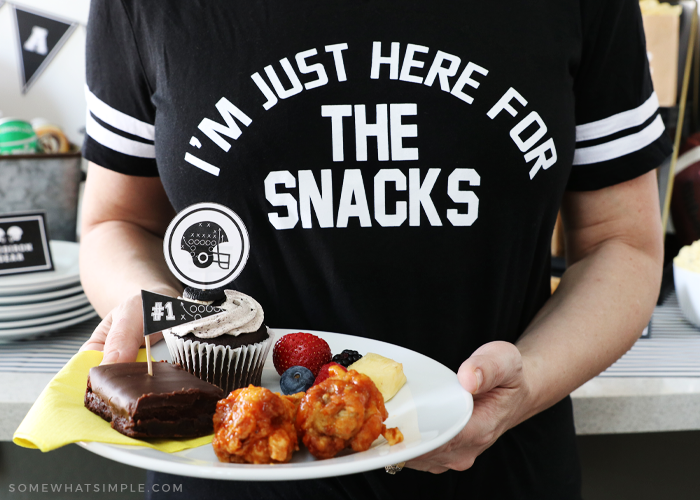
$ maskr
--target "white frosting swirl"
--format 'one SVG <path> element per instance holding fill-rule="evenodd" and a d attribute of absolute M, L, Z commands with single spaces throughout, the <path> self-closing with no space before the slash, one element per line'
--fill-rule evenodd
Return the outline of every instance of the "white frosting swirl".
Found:
<path fill-rule="evenodd" d="M 220 307 L 223 311 L 217 314 L 199 319 L 171 328 L 169 332 L 181 337 L 192 332 L 197 338 L 208 339 L 218 337 L 222 335 L 230 335 L 237 336 L 241 334 L 255 332 L 261 327 L 264 319 L 264 314 L 261 306 L 254 298 L 237 291 L 225 290 L 226 300 Z"/>

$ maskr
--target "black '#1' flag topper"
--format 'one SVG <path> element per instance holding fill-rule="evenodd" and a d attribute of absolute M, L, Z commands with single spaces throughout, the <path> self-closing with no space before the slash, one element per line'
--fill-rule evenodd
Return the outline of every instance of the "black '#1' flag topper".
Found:
<path fill-rule="evenodd" d="M 142 290 L 141 295 L 142 295 L 144 327 L 144 335 L 147 336 L 161 331 L 170 328 L 187 323 L 222 312 L 222 309 L 213 305 L 206 305 L 184 299 L 176 298 Z"/>
<path fill-rule="evenodd" d="M 26 93 L 50 62 L 75 29 L 78 24 L 30 11 L 26 9 L 13 6 L 16 24 L 20 57 L 20 71 L 22 78 L 22 93 Z"/>

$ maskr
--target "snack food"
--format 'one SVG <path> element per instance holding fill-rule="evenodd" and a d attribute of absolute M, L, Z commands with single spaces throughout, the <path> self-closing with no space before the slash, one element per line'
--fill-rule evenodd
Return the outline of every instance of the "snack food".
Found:
<path fill-rule="evenodd" d="M 349 366 L 363 357 L 360 353 L 354 350 L 346 349 L 339 354 L 337 354 L 332 357 L 332 361 L 337 363 L 347 368 Z"/>
<path fill-rule="evenodd" d="M 406 377 L 404 373 L 402 364 L 391 359 L 374 353 L 368 353 L 358 361 L 350 365 L 348 369 L 357 371 L 370 377 L 384 398 L 384 402 L 389 401 L 399 390 L 406 382 Z"/>
<path fill-rule="evenodd" d="M 283 373 L 280 379 L 280 387 L 284 395 L 290 395 L 302 392 L 304 392 L 315 383 L 313 375 L 310 370 L 302 366 L 293 366 Z"/>
<path fill-rule="evenodd" d="M 330 376 L 323 382 L 310 388 L 302 399 L 297 413 L 296 426 L 302 437 L 303 442 L 315 458 L 331 458 L 348 446 L 357 452 L 367 450 L 381 433 L 392 446 L 403 440 L 403 436 L 397 428 L 387 429 L 383 422 L 389 417 L 381 394 L 369 377 L 354 370 L 347 371 L 337 366 L 331 366 L 329 370 Z"/>
<path fill-rule="evenodd" d="M 290 460 L 294 451 L 298 450 L 297 431 L 295 427 L 297 408 L 301 395 L 289 396 L 282 396 L 262 387 L 251 386 L 231 392 L 227 398 L 218 402 L 213 421 L 215 434 L 212 444 L 217 457 L 223 462 L 265 464 L 284 463 Z"/>
<path fill-rule="evenodd" d="M 264 323 L 264 313 L 259 303 L 249 296 L 237 291 L 225 290 L 226 300 L 221 306 L 221 313 L 203 318 L 162 331 L 173 361 L 201 379 L 216 385 L 224 390 L 226 394 L 235 389 L 245 387 L 250 384 L 260 385 L 263 365 L 271 344 L 270 336 Z"/>
<path fill-rule="evenodd" d="M 285 335 L 277 341 L 273 350 L 273 363 L 279 375 L 281 375 L 288 369 L 293 366 L 302 366 L 310 370 L 315 378 L 321 367 L 325 364 L 331 361 L 331 351 L 329 345 L 322 339 L 312 334 L 300 332 Z"/>
<path fill-rule="evenodd" d="M 165 363 L 153 363 L 153 376 L 148 375 L 147 363 L 135 362 L 101 365 L 90 369 L 84 403 L 89 410 L 111 423 L 112 428 L 125 435 L 137 438 L 195 437 L 212 433 L 212 419 L 217 402 L 223 395 L 221 389 L 203 381 L 176 366 Z"/>
<path fill-rule="evenodd" d="M 698 240 L 689 245 L 682 247 L 677 255 L 673 260 L 674 265 L 696 273 L 700 273 L 700 240 Z"/>
<path fill-rule="evenodd" d="M 675 290 L 680 308 L 683 315 L 690 323 L 696 326 L 700 326 L 700 239 L 687 246 L 682 247 L 679 253 L 673 260 L 673 278 Z"/>
<path fill-rule="evenodd" d="M 314 386 L 319 384 L 325 380 L 331 375 L 329 370 L 331 366 L 336 366 L 340 367 L 343 371 L 347 371 L 346 367 L 336 362 L 332 362 L 326 364 L 322 366 L 312 385 Z"/>

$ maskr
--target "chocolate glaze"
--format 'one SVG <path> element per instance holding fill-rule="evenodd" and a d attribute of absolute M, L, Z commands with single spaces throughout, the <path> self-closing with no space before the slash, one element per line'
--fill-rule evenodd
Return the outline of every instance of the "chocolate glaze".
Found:
<path fill-rule="evenodd" d="M 147 363 L 119 363 L 95 367 L 90 370 L 85 400 L 86 407 L 106 420 L 112 422 L 112 427 L 124 434 L 135 437 L 179 437 L 203 435 L 209 433 L 213 429 L 212 419 L 217 401 L 223 398 L 223 391 L 217 387 L 199 379 L 178 366 L 162 363 L 153 363 L 153 377 L 147 374 Z"/>

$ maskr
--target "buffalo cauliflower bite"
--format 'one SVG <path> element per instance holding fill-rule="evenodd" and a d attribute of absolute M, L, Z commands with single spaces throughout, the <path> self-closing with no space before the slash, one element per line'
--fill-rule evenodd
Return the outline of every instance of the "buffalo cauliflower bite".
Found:
<path fill-rule="evenodd" d="M 233 391 L 227 398 L 219 401 L 213 421 L 214 425 L 213 449 L 221 462 L 264 464 L 284 463 L 290 460 L 294 451 L 298 449 L 297 433 L 294 424 L 300 395 L 282 396 L 265 388 L 251 386 Z"/>
<path fill-rule="evenodd" d="M 303 443 L 316 458 L 331 458 L 346 447 L 350 447 L 355 451 L 366 451 L 381 433 L 392 446 L 403 440 L 403 436 L 397 428 L 387 429 L 383 423 L 388 416 L 382 395 L 369 377 L 353 370 L 345 371 L 333 365 L 329 370 L 330 376 L 323 382 L 310 388 L 301 400 L 296 420 L 297 428 L 302 437 Z"/>

